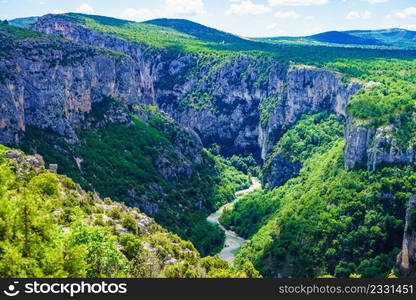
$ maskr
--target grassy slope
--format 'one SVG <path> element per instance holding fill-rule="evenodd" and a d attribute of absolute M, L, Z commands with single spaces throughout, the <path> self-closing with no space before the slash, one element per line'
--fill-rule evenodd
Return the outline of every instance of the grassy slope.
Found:
<path fill-rule="evenodd" d="M 58 16 L 66 20 L 81 24 L 91 29 L 104 33 L 118 36 L 134 42 L 143 42 L 155 47 L 165 47 L 179 51 L 186 51 L 212 57 L 222 57 L 226 58 L 243 53 L 254 55 L 270 55 L 283 61 L 293 61 L 297 63 L 302 63 L 323 66 L 327 63 L 335 59 L 348 58 L 360 58 L 364 59 L 385 58 L 398 58 L 409 59 L 415 56 L 416 51 L 389 50 L 318 46 L 289 44 L 273 44 L 261 42 L 248 42 L 244 39 L 238 40 L 233 40 L 229 43 L 207 42 L 203 38 L 199 39 L 195 38 L 198 34 L 194 32 L 190 35 L 180 32 L 168 27 L 163 27 L 150 24 L 127 21 L 111 18 L 98 16 L 75 14 L 71 13 Z"/>

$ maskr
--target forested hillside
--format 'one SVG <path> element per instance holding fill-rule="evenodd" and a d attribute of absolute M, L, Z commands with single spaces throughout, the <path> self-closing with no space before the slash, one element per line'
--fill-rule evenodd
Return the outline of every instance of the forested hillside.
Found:
<path fill-rule="evenodd" d="M 68 13 L 13 21 L 0 27 L 0 143 L 24 151 L 31 156 L 3 147 L 0 153 L 0 196 L 1 202 L 0 277 L 259 277 L 274 277 L 361 276 L 365 277 L 414 276 L 416 251 L 414 201 L 416 174 L 415 127 L 416 105 L 416 52 L 405 42 L 399 47 L 382 38 L 369 47 L 360 42 L 373 42 L 367 31 L 346 32 L 348 45 L 337 44 L 338 32 L 314 37 L 326 40 L 319 44 L 306 40 L 246 39 L 184 20 L 162 19 L 141 23 L 99 16 Z M 253 175 L 262 181 L 263 189 L 236 200 L 220 217 L 221 224 L 246 239 L 231 265 L 214 256 L 224 247 L 224 231 L 205 219 L 223 205 L 235 200 L 235 192 L 248 187 Z M 45 170 L 43 162 L 57 165 L 57 175 Z M 7 272 L 6 265 L 17 266 Z"/>
<path fill-rule="evenodd" d="M 109 198 L 101 199 L 94 193 L 85 191 L 66 176 L 59 176 L 46 170 L 41 156 L 26 156 L 21 152 L 0 146 L 0 216 L 1 246 L 0 277 L 71 277 L 76 278 L 143 277 L 182 277 L 186 278 L 205 277 L 257 277 L 258 273 L 248 264 L 239 271 L 232 271 L 227 263 L 215 257 L 207 257 L 202 259 L 192 243 L 183 240 L 159 226 L 154 220 L 141 213 L 138 209 L 134 209 L 113 201 Z"/>

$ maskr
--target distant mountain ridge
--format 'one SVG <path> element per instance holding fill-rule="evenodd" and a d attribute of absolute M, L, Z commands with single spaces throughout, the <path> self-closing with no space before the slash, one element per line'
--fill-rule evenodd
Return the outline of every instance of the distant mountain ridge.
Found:
<path fill-rule="evenodd" d="M 9 24 L 19 27 L 25 28 L 27 29 L 29 28 L 37 22 L 38 18 L 39 17 L 26 17 L 24 18 L 17 18 L 9 21 Z"/>
<path fill-rule="evenodd" d="M 385 47 L 416 49 L 416 31 L 397 28 L 373 30 L 328 31 L 309 36 L 295 37 L 288 36 L 264 38 L 245 38 L 200 24 L 186 19 L 159 18 L 138 23 L 153 25 L 170 29 L 180 33 L 195 37 L 196 39 L 204 42 L 245 45 L 254 46 L 259 46 L 258 42 L 277 43 L 286 42 L 307 44 L 311 43 L 341 45 L 362 46 Z M 30 17 L 26 18 L 19 18 L 8 21 L 12 25 L 24 28 L 29 28 L 36 23 L 38 17 Z M 134 21 L 124 21 L 134 23 Z M 119 21 L 123 20 L 113 19 Z"/>
<path fill-rule="evenodd" d="M 369 30 L 334 31 L 329 31 L 309 36 L 297 37 L 283 37 L 261 38 L 255 40 L 274 42 L 288 41 L 295 42 L 311 42 L 332 44 L 349 45 L 372 46 L 377 46 L 401 48 L 405 48 L 416 49 L 416 31 L 412 31 L 399 28 L 393 28 L 391 29 Z"/>

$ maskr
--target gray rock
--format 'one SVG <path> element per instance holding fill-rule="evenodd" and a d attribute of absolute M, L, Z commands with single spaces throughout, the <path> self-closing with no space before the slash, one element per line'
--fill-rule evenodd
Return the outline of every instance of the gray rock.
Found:
<path fill-rule="evenodd" d="M 6 157 L 13 160 L 18 161 L 22 161 L 23 159 L 23 154 L 21 152 L 12 150 L 7 150 L 5 153 Z"/>
<path fill-rule="evenodd" d="M 377 129 L 370 128 L 368 122 L 358 123 L 351 118 L 347 121 L 346 138 L 346 145 L 344 153 L 345 157 L 345 165 L 346 169 L 351 169 L 355 167 L 361 168 L 365 168 L 369 170 L 375 170 L 380 167 L 388 165 L 403 165 L 410 164 L 416 161 L 416 153 L 412 146 L 402 146 L 398 144 L 393 135 L 394 128 L 391 126 L 382 127 Z"/>
<path fill-rule="evenodd" d="M 300 162 L 292 162 L 289 158 L 285 157 L 280 154 L 276 154 L 273 158 L 267 174 L 264 174 L 263 178 L 264 182 L 268 184 L 270 189 L 284 184 L 290 179 L 295 177 L 299 175 L 300 170 L 302 166 Z"/>
<path fill-rule="evenodd" d="M 273 59 L 257 59 L 246 55 L 242 55 L 221 63 L 213 61 L 209 64 L 200 65 L 198 55 L 183 53 L 173 58 L 165 49 L 150 49 L 146 44 L 129 42 L 123 39 L 92 31 L 82 26 L 71 23 L 52 15 L 40 17 L 34 29 L 42 32 L 61 36 L 71 40 L 120 52 L 126 55 L 125 64 L 108 61 L 109 67 L 106 73 L 115 74 L 117 69 L 128 69 L 133 76 L 117 74 L 120 79 L 115 82 L 102 79 L 105 85 L 113 85 L 112 95 L 130 105 L 136 101 L 157 106 L 184 127 L 189 128 L 197 133 L 206 147 L 215 142 L 221 146 L 223 154 L 253 154 L 264 159 L 287 128 L 297 122 L 303 114 L 327 109 L 341 116 L 345 116 L 345 107 L 349 97 L 361 87 L 357 82 L 345 88 L 340 79 L 333 72 L 310 68 L 292 68 Z M 272 114 L 266 127 L 262 128 L 260 121 L 259 104 L 261 100 L 279 94 L 279 102 Z M 183 106 L 182 102 L 191 92 L 196 92 L 200 95 L 208 94 L 212 99 L 202 107 Z M 84 74 L 95 74 L 94 70 L 84 70 Z M 165 174 L 166 178 L 177 180 L 172 174 Z M 92 95 L 93 91 L 86 90 L 86 94 Z M 187 76 L 190 69 L 192 76 Z M 145 55 L 150 51 L 153 55 Z M 100 97 L 94 96 L 98 102 Z M 161 165 L 167 163 L 162 160 Z"/>
<path fill-rule="evenodd" d="M 416 196 L 414 196 L 409 199 L 407 212 L 406 215 L 406 220 L 404 233 L 403 240 L 402 250 L 399 254 L 397 258 L 397 265 L 401 271 L 405 276 L 409 276 L 414 272 L 416 265 L 416 233 L 413 228 L 410 227 L 411 222 L 410 217 L 411 219 L 411 211 L 416 208 Z"/>
<path fill-rule="evenodd" d="M 58 169 L 58 165 L 56 164 L 49 164 L 49 171 L 53 173 L 57 173 Z"/>

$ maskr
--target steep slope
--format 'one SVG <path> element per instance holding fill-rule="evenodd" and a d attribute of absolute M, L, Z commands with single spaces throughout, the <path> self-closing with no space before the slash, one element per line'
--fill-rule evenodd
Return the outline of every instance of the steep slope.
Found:
<path fill-rule="evenodd" d="M 60 36 L 80 42 L 106 48 L 124 53 L 133 60 L 139 76 L 140 84 L 147 88 L 142 90 L 142 100 L 157 106 L 184 126 L 189 126 L 197 132 L 206 147 L 216 142 L 222 147 L 222 154 L 228 155 L 236 153 L 246 155 L 254 153 L 257 158 L 264 157 L 272 148 L 274 143 L 281 135 L 282 128 L 293 125 L 303 113 L 314 112 L 324 109 L 329 109 L 339 114 L 343 114 L 343 110 L 350 95 L 356 91 L 359 86 L 353 83 L 348 89 L 334 73 L 312 68 L 294 68 L 269 56 L 247 55 L 236 53 L 205 53 L 197 54 L 186 52 L 174 52 L 146 45 L 138 32 L 135 36 L 127 27 L 109 26 L 98 17 L 70 16 L 47 16 L 40 18 L 34 28 L 39 31 Z M 151 56 L 145 55 L 146 51 L 155 53 Z M 270 118 L 272 126 L 267 125 Z"/>
<path fill-rule="evenodd" d="M 270 45 L 258 52 L 235 52 L 240 47 L 215 45 L 170 28 L 95 16 L 67 14 L 59 16 L 49 15 L 39 18 L 33 29 L 56 37 L 4 26 L 2 31 L 1 74 L 0 96 L 6 99 L 0 120 L 1 136 L 9 144 L 20 144 L 30 151 L 43 153 L 49 162 L 55 162 L 84 186 L 133 205 L 137 205 L 183 237 L 192 239 L 204 255 L 221 243 L 219 236 L 202 222 L 210 210 L 229 199 L 235 186 L 245 183 L 245 179 L 203 150 L 203 146 L 218 149 L 222 155 L 254 155 L 258 161 L 267 161 L 262 177 L 272 190 L 253 195 L 248 201 L 236 206 L 236 211 L 225 217 L 223 221 L 250 238 L 237 259 L 238 266 L 250 259 L 266 276 L 314 276 L 329 273 L 344 277 L 354 272 L 367 276 L 385 276 L 399 251 L 405 216 L 405 204 L 413 194 L 414 122 L 414 52 L 352 48 Z M 341 133 L 344 120 L 347 120 L 345 150 Z M 299 65 L 310 60 L 321 68 Z M 391 59 L 402 56 L 402 60 Z"/>
<path fill-rule="evenodd" d="M 86 189 L 98 191 L 103 197 L 112 196 L 115 200 L 137 206 L 183 237 L 193 240 L 203 255 L 214 252 L 222 246 L 222 233 L 208 224 L 204 218 L 218 206 L 232 199 L 235 189 L 241 184 L 249 184 L 248 179 L 234 171 L 233 176 L 222 176 L 228 167 L 212 158 L 204 150 L 198 137 L 189 129 L 183 129 L 166 117 L 136 105 L 145 102 L 144 97 L 151 97 L 152 90 L 141 77 L 146 70 L 140 65 L 136 66 L 131 57 L 104 49 L 100 49 L 25 30 L 3 25 L 0 31 L 2 35 L 0 66 L 1 71 L 0 94 L 3 109 L 0 113 L 0 142 L 10 145 L 20 145 L 30 152 L 44 154 L 49 163 L 59 163 L 59 171 L 71 175 Z M 125 138 L 114 143 L 122 134 Z M 191 187 L 187 186 L 190 180 L 195 184 Z M 183 186 L 174 190 L 173 185 Z"/>
<path fill-rule="evenodd" d="M 108 198 L 102 200 L 94 193 L 84 191 L 67 177 L 54 174 L 44 169 L 42 156 L 26 156 L 19 151 L 13 150 L 0 145 L 0 228 L 1 232 L 0 247 L 0 277 L 82 277 L 103 278 L 116 277 L 255 277 L 259 274 L 249 265 L 237 272 L 232 272 L 227 263 L 217 258 L 207 257 L 202 260 L 192 244 L 165 230 L 151 219 L 137 210 L 112 201 Z"/>
<path fill-rule="evenodd" d="M 415 61 L 340 61 L 332 64 L 348 74 L 361 74 L 361 79 L 368 81 L 362 90 L 353 96 L 347 108 L 348 115 L 344 142 L 335 121 L 315 115 L 299 122 L 281 138 L 264 171 L 267 180 L 277 180 L 283 166 L 297 166 L 293 173 L 300 175 L 284 185 L 262 194 L 253 195 L 235 206 L 235 210 L 226 214 L 222 222 L 250 240 L 238 255 L 236 262 L 251 260 L 264 276 L 317 276 L 329 273 L 339 277 L 346 277 L 355 272 L 365 277 L 386 277 L 395 266 L 397 254 L 399 268 L 395 271 L 405 276 L 415 274 L 412 260 L 415 255 L 414 238 L 414 181 L 416 177 L 414 145 L 416 131 L 414 125 L 415 109 Z"/>
<path fill-rule="evenodd" d="M 278 188 L 249 196 L 236 205 L 234 211 L 228 213 L 221 222 L 249 239 L 235 258 L 237 265 L 250 260 L 266 277 L 312 277 L 330 274 L 340 277 L 347 277 L 352 273 L 360 274 L 364 277 L 386 277 L 395 265 L 396 256 L 400 251 L 404 226 L 406 201 L 415 193 L 414 184 L 416 170 L 414 165 L 403 168 L 395 167 L 382 169 L 376 172 L 368 171 L 348 171 L 344 169 L 343 153 L 344 141 L 336 132 L 331 139 L 322 145 L 321 150 L 307 154 L 300 175 Z M 325 139 L 328 120 L 323 119 L 316 127 L 323 126 L 316 131 L 308 131 L 301 122 L 287 133 L 286 137 L 290 137 L 294 146 L 308 141 L 311 146 L 314 139 Z"/>
<path fill-rule="evenodd" d="M 134 207 L 138 207 L 146 213 L 156 218 L 160 223 L 181 236 L 194 242 L 201 254 L 205 255 L 216 252 L 223 243 L 223 233 L 205 222 L 206 216 L 217 207 L 233 199 L 234 190 L 249 184 L 248 178 L 204 151 L 197 136 L 193 133 L 185 130 L 152 108 L 140 108 L 136 106 L 136 116 L 126 116 L 130 121 L 122 124 L 116 123 L 108 123 L 101 126 L 93 125 L 88 129 L 79 131 L 80 144 L 69 144 L 63 137 L 35 127 L 27 127 L 21 147 L 31 153 L 43 153 L 47 162 L 58 163 L 60 173 L 71 176 L 84 187 Z M 107 118 L 95 112 L 95 120 L 102 120 Z"/>

